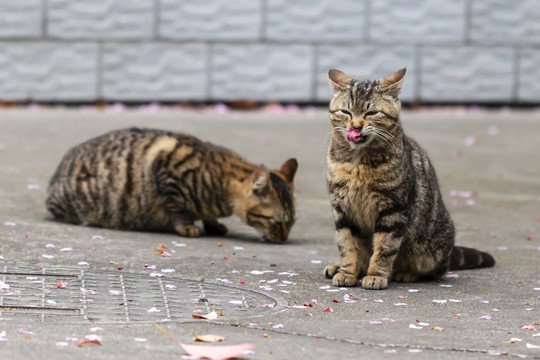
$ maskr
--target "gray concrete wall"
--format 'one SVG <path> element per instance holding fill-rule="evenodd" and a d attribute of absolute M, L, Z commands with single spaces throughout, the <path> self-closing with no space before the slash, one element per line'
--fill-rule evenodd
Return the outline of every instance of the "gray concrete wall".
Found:
<path fill-rule="evenodd" d="M 209 0 L 199 1 L 177 0 L 1 0 L 0 5 L 0 99 L 20 101 L 220 101 L 244 98 L 263 101 L 326 102 L 330 96 L 326 75 L 328 68 L 335 67 L 362 78 L 378 78 L 405 66 L 410 70 L 402 97 L 404 101 L 444 102 L 465 102 L 540 103 L 540 0 Z"/>

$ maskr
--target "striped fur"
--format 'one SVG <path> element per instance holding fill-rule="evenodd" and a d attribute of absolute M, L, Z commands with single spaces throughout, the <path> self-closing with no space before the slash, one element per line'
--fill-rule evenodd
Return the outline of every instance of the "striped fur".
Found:
<path fill-rule="evenodd" d="M 403 133 L 399 119 L 400 105 L 398 95 L 407 70 L 402 69 L 389 77 L 375 81 L 360 81 L 337 70 L 329 70 L 330 84 L 335 93 L 330 103 L 330 114 L 332 133 L 327 155 L 327 184 L 335 221 L 340 261 L 325 268 L 325 275 L 332 280 L 333 286 L 355 286 L 359 277 L 365 289 L 385 289 L 389 280 L 411 282 L 428 278 L 439 278 L 450 268 L 460 269 L 493 266 L 495 261 L 490 255 L 474 249 L 454 247 L 455 229 L 449 214 L 443 203 L 434 169 L 425 151 L 412 139 Z M 358 140 L 347 140 L 347 134 L 352 127 L 361 134 Z"/>
<path fill-rule="evenodd" d="M 235 214 L 249 225 L 261 230 L 266 238 L 275 241 L 286 241 L 295 219 L 295 208 L 293 194 L 293 180 L 298 165 L 295 159 L 287 160 L 280 169 L 271 171 L 262 166 L 253 165 L 232 151 L 200 140 L 189 135 L 158 130 L 132 128 L 111 132 L 83 143 L 68 151 L 50 182 L 46 206 L 56 219 L 71 223 L 129 230 L 175 231 L 182 236 L 197 237 L 201 232 L 194 222 L 201 219 L 205 230 L 208 235 L 223 235 L 228 231 L 217 219 Z"/>

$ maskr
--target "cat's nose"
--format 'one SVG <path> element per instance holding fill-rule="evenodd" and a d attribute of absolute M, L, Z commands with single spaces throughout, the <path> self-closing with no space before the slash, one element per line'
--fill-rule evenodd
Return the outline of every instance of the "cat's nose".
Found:
<path fill-rule="evenodd" d="M 364 124 L 364 122 L 358 119 L 354 119 L 351 123 L 350 125 L 351 125 L 350 127 L 355 129 L 360 130 L 363 128 Z"/>

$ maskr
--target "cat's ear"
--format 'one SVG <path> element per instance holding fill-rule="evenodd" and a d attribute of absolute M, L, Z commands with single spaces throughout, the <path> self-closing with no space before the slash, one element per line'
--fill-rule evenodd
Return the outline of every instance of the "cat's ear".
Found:
<path fill-rule="evenodd" d="M 283 163 L 279 170 L 287 179 L 288 181 L 292 183 L 298 167 L 298 163 L 296 159 L 292 158 Z"/>
<path fill-rule="evenodd" d="M 385 78 L 379 79 L 379 85 L 382 92 L 388 93 L 396 97 L 398 96 L 400 91 L 407 72 L 407 68 L 404 68 L 399 70 L 391 75 Z"/>
<path fill-rule="evenodd" d="M 341 91 L 349 87 L 350 84 L 355 80 L 354 78 L 347 75 L 341 71 L 336 69 L 330 69 L 328 72 L 328 77 L 332 90 L 335 92 Z"/>
<path fill-rule="evenodd" d="M 251 176 L 252 181 L 251 188 L 251 193 L 257 197 L 262 198 L 266 198 L 270 193 L 270 174 L 268 169 L 263 166 L 258 166 L 255 170 Z"/>

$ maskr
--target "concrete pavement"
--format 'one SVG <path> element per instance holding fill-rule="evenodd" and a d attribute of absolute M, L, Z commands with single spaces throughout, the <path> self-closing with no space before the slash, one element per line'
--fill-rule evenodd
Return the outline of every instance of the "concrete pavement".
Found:
<path fill-rule="evenodd" d="M 194 345 L 190 329 L 198 335 L 210 333 L 225 336 L 225 341 L 211 346 L 253 343 L 257 348 L 243 356 L 249 359 L 429 359 L 468 359 L 498 356 L 540 359 L 540 175 L 539 156 L 540 113 L 532 111 L 468 111 L 461 109 L 403 112 L 403 127 L 429 151 L 458 231 L 457 244 L 479 248 L 495 255 L 496 268 L 455 272 L 439 282 L 393 283 L 385 291 L 369 291 L 359 288 L 333 289 L 322 274 L 324 266 L 338 259 L 332 219 L 325 188 L 325 155 L 329 123 L 324 109 L 294 112 L 282 116 L 266 112 L 231 112 L 162 110 L 155 112 L 134 110 L 112 111 L 53 109 L 3 109 L 0 114 L 0 279 L 0 349 L 1 359 L 135 358 L 178 359 L 186 352 L 151 323 L 155 321 L 177 340 Z M 69 225 L 51 221 L 43 205 L 50 176 L 69 147 L 110 130 L 132 126 L 144 126 L 188 132 L 237 151 L 252 161 L 276 168 L 291 156 L 300 161 L 296 180 L 298 219 L 287 244 L 277 245 L 260 242 L 255 233 L 235 218 L 225 219 L 231 233 L 225 238 L 207 237 L 187 239 L 171 234 L 117 231 Z M 225 315 L 214 320 L 192 319 L 193 312 L 204 314 L 215 296 Z M 99 340 L 102 346 L 77 347 L 86 337 Z M 159 247 L 172 256 L 160 256 Z"/>

